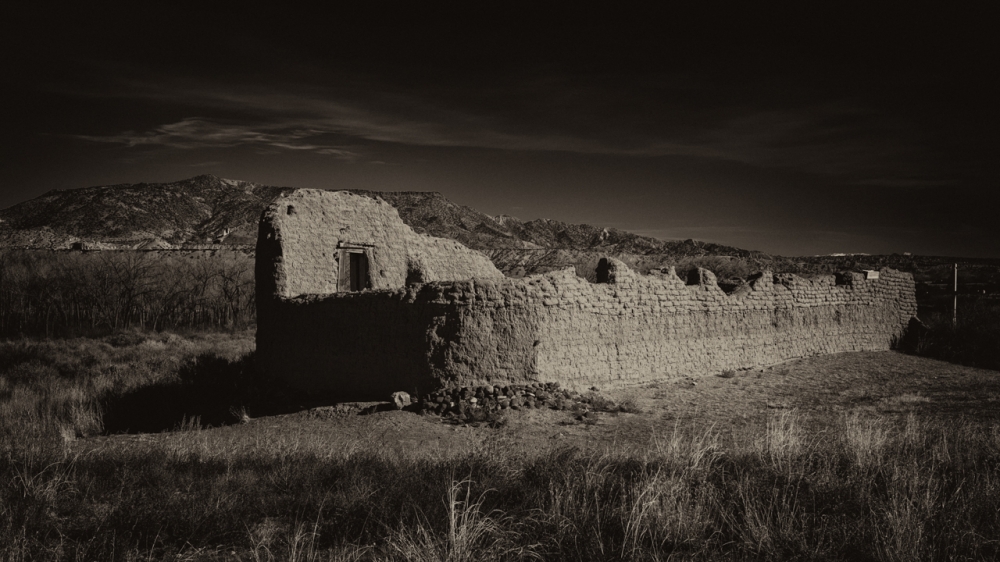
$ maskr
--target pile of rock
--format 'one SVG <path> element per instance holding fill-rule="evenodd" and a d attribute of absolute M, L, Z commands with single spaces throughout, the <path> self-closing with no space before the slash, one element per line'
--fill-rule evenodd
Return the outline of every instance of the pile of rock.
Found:
<path fill-rule="evenodd" d="M 541 408 L 547 408 L 564 410 L 573 408 L 575 404 L 581 402 L 582 396 L 577 392 L 561 389 L 558 382 L 552 383 L 534 383 L 526 385 L 511 385 L 456 386 L 440 389 L 422 397 L 418 404 L 419 411 L 423 413 L 464 417 L 470 414 Z"/>

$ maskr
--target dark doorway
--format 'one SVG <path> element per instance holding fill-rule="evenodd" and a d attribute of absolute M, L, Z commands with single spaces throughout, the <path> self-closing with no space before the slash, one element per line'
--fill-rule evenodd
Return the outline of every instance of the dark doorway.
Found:
<path fill-rule="evenodd" d="M 367 257 L 364 253 L 356 252 L 349 253 L 350 259 L 350 291 L 359 291 L 368 288 L 368 261 Z"/>
<path fill-rule="evenodd" d="M 371 253 L 375 249 L 370 245 L 338 243 L 339 260 L 337 260 L 338 266 L 336 292 L 352 292 L 361 291 L 373 287 L 370 275 L 370 265 Z"/>

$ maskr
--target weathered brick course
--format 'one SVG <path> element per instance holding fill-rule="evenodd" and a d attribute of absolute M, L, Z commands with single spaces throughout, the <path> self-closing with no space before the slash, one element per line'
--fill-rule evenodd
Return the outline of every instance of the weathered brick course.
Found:
<path fill-rule="evenodd" d="M 506 279 L 480 254 L 455 243 L 412 233 L 388 204 L 354 195 L 303 190 L 277 202 L 263 216 L 258 247 L 258 355 L 264 368 L 303 389 L 323 390 L 348 399 L 383 398 L 393 391 L 423 392 L 445 385 L 560 383 L 567 388 L 614 387 L 760 366 L 822 353 L 887 349 L 898 339 L 917 309 L 911 275 L 884 268 L 876 280 L 852 273 L 808 279 L 789 274 L 760 273 L 730 295 L 720 290 L 711 271 L 698 270 L 685 283 L 671 270 L 644 276 L 613 259 L 603 261 L 596 285 L 576 276 L 572 268 L 523 279 Z M 354 244 L 372 244 L 372 291 L 338 292 L 330 280 L 336 270 L 330 251 L 347 235 Z M 422 263 L 425 282 L 405 286 L 407 266 Z"/>

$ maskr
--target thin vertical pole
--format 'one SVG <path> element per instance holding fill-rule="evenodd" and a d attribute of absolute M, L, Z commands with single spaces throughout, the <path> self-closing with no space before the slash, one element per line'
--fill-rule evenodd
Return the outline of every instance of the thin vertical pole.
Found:
<path fill-rule="evenodd" d="M 957 326 L 957 316 L 958 286 L 958 265 L 956 262 L 954 265 L 954 278 L 953 295 L 954 293 L 953 302 L 953 325 Z"/>

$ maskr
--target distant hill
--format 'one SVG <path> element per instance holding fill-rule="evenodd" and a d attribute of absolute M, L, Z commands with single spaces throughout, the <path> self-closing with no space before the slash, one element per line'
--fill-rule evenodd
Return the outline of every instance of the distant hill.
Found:
<path fill-rule="evenodd" d="M 583 224 L 572 224 L 549 219 L 538 219 L 527 221 L 504 215 L 494 217 L 465 206 L 455 204 L 437 192 L 384 192 L 355 190 L 356 193 L 380 197 L 397 209 L 402 219 L 416 231 L 435 236 L 454 239 L 469 247 L 483 251 L 505 249 L 598 251 L 612 254 L 623 253 L 642 255 L 653 254 L 674 254 L 687 256 L 724 255 L 743 257 L 762 256 L 767 254 L 721 245 L 691 240 L 683 241 L 664 241 L 612 228 L 606 228 Z"/>
<path fill-rule="evenodd" d="M 603 256 L 615 256 L 642 273 L 675 265 L 681 275 L 699 266 L 713 270 L 722 281 L 734 283 L 757 271 L 790 272 L 808 276 L 843 270 L 877 269 L 886 266 L 912 272 L 924 293 L 950 294 L 954 262 L 960 264 L 960 282 L 966 290 L 1000 294 L 1000 260 L 900 255 L 885 256 L 854 254 L 789 258 L 694 240 L 664 241 L 616 229 L 544 219 L 524 221 L 510 216 L 493 217 L 466 206 L 456 205 L 438 192 L 390 192 L 351 190 L 370 197 L 381 197 L 397 209 L 403 221 L 419 232 L 455 240 L 485 253 L 504 274 L 517 277 L 573 266 L 581 276 L 593 279 L 597 263 Z M 88 249 L 199 250 L 231 248 L 251 252 L 256 241 L 258 218 L 265 207 L 293 187 L 276 187 L 203 175 L 176 182 L 125 184 L 53 191 L 0 211 L 0 248 L 65 249 L 80 247 Z"/>
<path fill-rule="evenodd" d="M 263 209 L 280 195 L 293 189 L 203 175 L 176 182 L 127 184 L 51 191 L 37 198 L 0 210 L 0 247 L 67 249 L 76 244 L 97 248 L 170 248 L 199 246 L 207 244 L 250 245 L 255 243 L 258 218 Z M 468 207 L 455 204 L 436 192 L 387 192 L 352 190 L 359 194 L 382 198 L 397 209 L 402 219 L 416 231 L 453 239 L 478 250 L 567 250 L 640 255 L 663 254 L 686 256 L 724 255 L 744 258 L 763 257 L 767 254 L 720 245 L 693 241 L 663 241 L 615 229 L 543 219 L 525 221 L 509 216 L 492 217 Z"/>
<path fill-rule="evenodd" d="M 262 209 L 282 193 L 291 189 L 267 186 L 204 175 L 177 182 L 158 184 L 124 184 L 51 191 L 41 196 L 0 211 L 0 246 L 58 249 L 71 247 L 75 243 L 82 242 L 93 247 L 163 248 L 218 242 L 231 245 L 254 244 L 256 239 L 257 222 Z"/>

